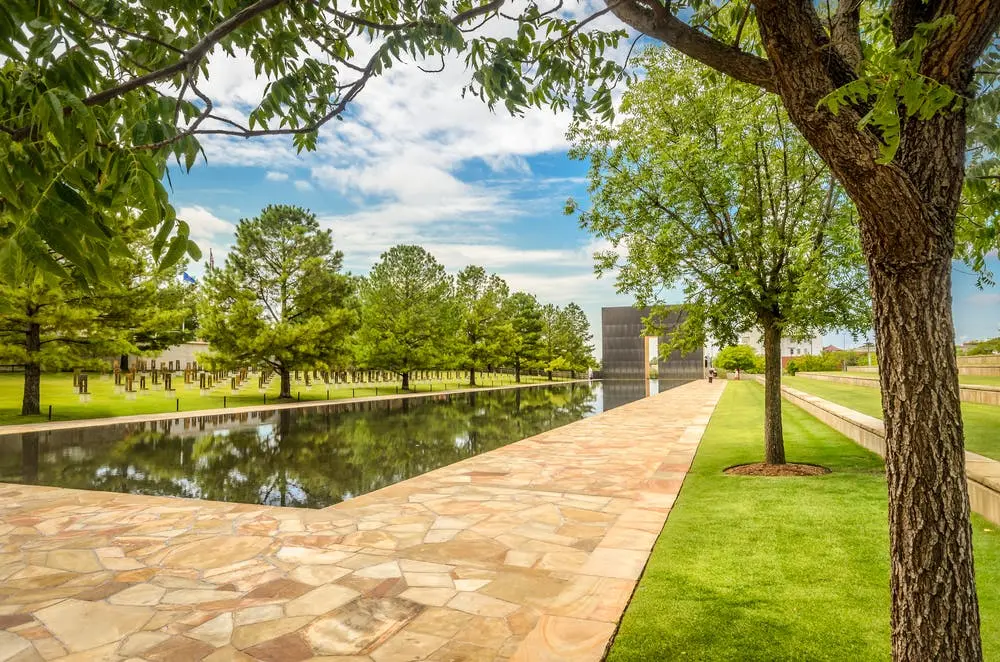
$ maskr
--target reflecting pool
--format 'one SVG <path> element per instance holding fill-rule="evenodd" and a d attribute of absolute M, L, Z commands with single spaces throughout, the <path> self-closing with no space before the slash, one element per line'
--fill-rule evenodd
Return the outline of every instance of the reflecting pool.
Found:
<path fill-rule="evenodd" d="M 145 423 L 112 425 L 0 436 L 0 482 L 16 482 L 84 489 L 298 507 L 321 508 L 635 400 L 674 384 L 617 381 L 584 383 L 330 405 L 219 416 L 185 418 Z"/>

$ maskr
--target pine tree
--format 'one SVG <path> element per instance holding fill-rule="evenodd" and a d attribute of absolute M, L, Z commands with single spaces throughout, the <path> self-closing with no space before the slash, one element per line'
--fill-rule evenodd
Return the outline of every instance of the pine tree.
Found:
<path fill-rule="evenodd" d="M 458 346 L 463 364 L 469 369 L 469 386 L 475 386 L 475 370 L 503 357 L 502 345 L 506 332 L 503 307 L 509 293 L 507 283 L 495 274 L 488 275 L 481 266 L 468 266 L 457 275 L 456 296 L 459 313 Z"/>
<path fill-rule="evenodd" d="M 291 370 L 313 367 L 346 352 L 348 340 L 357 323 L 353 278 L 341 272 L 343 254 L 334 250 L 330 232 L 321 230 L 315 216 L 302 208 L 287 206 L 268 206 L 255 218 L 240 220 L 236 232 L 236 244 L 221 269 L 210 269 L 204 280 L 204 290 L 198 310 L 202 336 L 211 344 L 211 360 L 231 366 L 265 363 L 280 375 L 280 398 L 291 398 Z"/>
<path fill-rule="evenodd" d="M 422 247 L 411 245 L 398 245 L 384 253 L 360 285 L 361 325 L 358 335 L 359 347 L 363 364 L 370 367 L 398 372 L 401 376 L 403 390 L 409 390 L 410 371 L 443 365 L 451 346 L 455 326 L 453 282 L 440 263 Z"/>

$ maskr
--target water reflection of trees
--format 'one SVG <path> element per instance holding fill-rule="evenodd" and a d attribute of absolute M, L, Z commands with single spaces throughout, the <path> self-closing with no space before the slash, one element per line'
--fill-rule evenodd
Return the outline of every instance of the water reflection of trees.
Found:
<path fill-rule="evenodd" d="M 371 403 L 337 408 L 282 410 L 251 424 L 200 433 L 195 429 L 174 432 L 147 428 L 115 441 L 103 439 L 98 443 L 84 443 L 85 436 L 70 445 L 49 444 L 33 435 L 22 435 L 16 450 L 10 438 L 0 439 L 0 480 L 113 491 L 292 506 L 323 507 L 585 417 L 595 411 L 593 390 L 588 384 L 559 387 L 519 389 Z"/>

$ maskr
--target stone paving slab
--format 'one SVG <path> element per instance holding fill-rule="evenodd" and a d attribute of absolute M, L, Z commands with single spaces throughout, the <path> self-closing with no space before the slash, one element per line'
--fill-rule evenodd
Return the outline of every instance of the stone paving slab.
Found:
<path fill-rule="evenodd" d="M 306 510 L 0 484 L 0 661 L 97 660 L 297 662 L 304 659 L 351 662 L 543 660 L 600 661 L 675 499 L 725 383 L 694 382 L 322 510 Z"/>

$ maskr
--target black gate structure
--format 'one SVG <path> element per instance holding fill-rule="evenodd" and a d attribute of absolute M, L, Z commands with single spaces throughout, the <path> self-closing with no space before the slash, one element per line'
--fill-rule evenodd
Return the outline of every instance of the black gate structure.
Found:
<path fill-rule="evenodd" d="M 652 314 L 650 309 L 627 306 L 602 308 L 602 378 L 607 380 L 624 379 L 649 379 L 649 342 L 643 333 L 643 319 Z M 676 350 L 665 358 L 659 358 L 657 365 L 660 380 L 690 380 L 703 378 L 704 373 L 704 352 L 701 348 L 683 356 Z M 666 334 L 676 328 L 687 316 L 681 306 L 669 308 L 659 321 Z M 666 335 L 661 335 L 658 342 L 667 343 Z"/>

